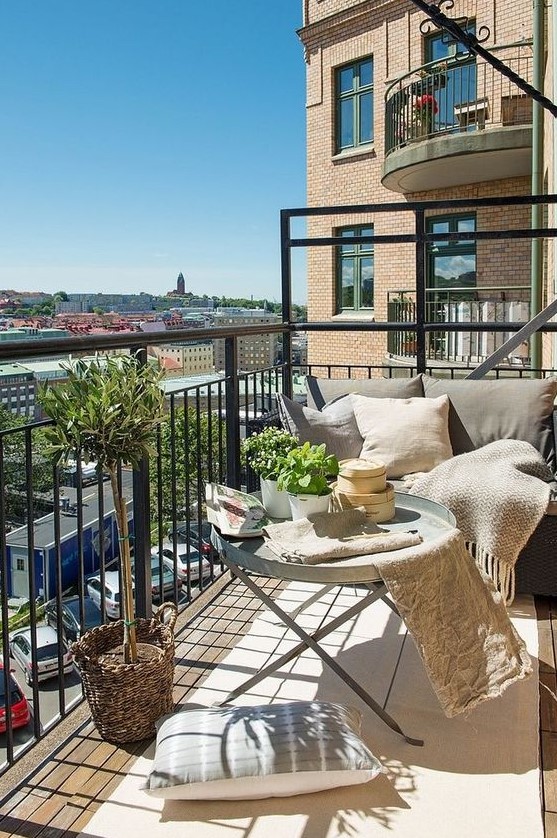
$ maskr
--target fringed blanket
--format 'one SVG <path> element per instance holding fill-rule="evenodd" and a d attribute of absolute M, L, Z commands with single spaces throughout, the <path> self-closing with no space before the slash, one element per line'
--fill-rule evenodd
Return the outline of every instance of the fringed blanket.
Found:
<path fill-rule="evenodd" d="M 485 700 L 497 697 L 511 684 L 530 675 L 532 671 L 531 662 L 525 646 L 509 619 L 503 600 L 488 577 L 477 567 L 465 547 L 462 535 L 457 529 L 417 546 L 374 556 L 374 562 L 419 650 L 427 673 L 445 714 L 449 717 L 472 709 Z"/>
<path fill-rule="evenodd" d="M 517 440 L 498 440 L 474 451 L 457 456 L 438 465 L 431 472 L 419 475 L 411 485 L 410 492 L 440 502 L 451 510 L 466 541 L 466 546 L 478 564 L 491 578 L 508 604 L 514 597 L 514 567 L 519 555 L 546 511 L 550 495 L 549 481 L 553 480 L 553 474 L 539 452 L 529 443 Z"/>

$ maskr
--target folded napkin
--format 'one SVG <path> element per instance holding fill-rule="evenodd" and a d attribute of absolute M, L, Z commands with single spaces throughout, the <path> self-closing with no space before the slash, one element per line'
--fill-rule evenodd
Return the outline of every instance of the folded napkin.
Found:
<path fill-rule="evenodd" d="M 390 532 L 381 528 L 367 518 L 363 508 L 355 508 L 334 513 L 317 513 L 295 521 L 287 521 L 266 526 L 261 530 L 267 547 L 284 560 L 300 564 L 313 564 L 355 556 L 378 553 L 396 550 L 419 544 L 422 540 L 418 532 Z"/>

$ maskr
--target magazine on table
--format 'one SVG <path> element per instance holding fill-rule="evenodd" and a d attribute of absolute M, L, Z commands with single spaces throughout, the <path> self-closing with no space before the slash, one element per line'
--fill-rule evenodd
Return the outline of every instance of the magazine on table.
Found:
<path fill-rule="evenodd" d="M 262 530 L 270 521 L 265 509 L 259 499 L 253 495 L 233 489 L 218 483 L 207 483 L 206 488 L 206 504 L 208 521 L 216 526 L 222 534 L 241 537 L 262 536 Z"/>

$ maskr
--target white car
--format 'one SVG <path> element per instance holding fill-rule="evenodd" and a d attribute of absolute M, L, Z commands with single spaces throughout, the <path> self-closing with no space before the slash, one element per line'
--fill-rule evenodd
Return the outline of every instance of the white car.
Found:
<path fill-rule="evenodd" d="M 198 583 L 200 576 L 200 552 L 191 546 L 188 554 L 187 545 L 177 544 L 176 569 L 178 578 L 183 584 L 187 584 L 188 576 L 191 584 Z M 174 572 L 174 551 L 172 546 L 164 542 L 162 552 L 163 562 L 166 567 Z M 203 557 L 201 561 L 203 579 L 209 577 L 213 566 L 211 562 L 208 558 Z M 152 555 L 158 556 L 158 548 L 153 548 Z"/>
<path fill-rule="evenodd" d="M 59 641 L 57 633 L 51 626 L 36 626 L 36 645 L 37 649 L 35 666 L 33 663 L 31 631 L 29 627 L 18 629 L 11 633 L 9 639 L 9 653 L 19 664 L 23 671 L 26 683 L 31 685 L 35 679 L 39 682 L 56 676 L 60 673 L 58 667 Z M 69 674 L 73 668 L 73 657 L 64 644 L 62 650 L 62 665 L 65 674 Z"/>
<path fill-rule="evenodd" d="M 107 616 L 113 619 L 120 619 L 120 592 L 119 575 L 118 571 L 105 571 L 104 597 Z M 102 611 L 102 605 L 103 593 L 100 574 L 88 578 L 86 584 L 87 594 L 98 608 Z"/>

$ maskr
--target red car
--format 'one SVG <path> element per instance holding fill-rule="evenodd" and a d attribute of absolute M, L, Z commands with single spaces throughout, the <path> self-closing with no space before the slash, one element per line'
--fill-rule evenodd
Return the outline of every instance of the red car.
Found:
<path fill-rule="evenodd" d="M 12 728 L 14 729 L 26 726 L 29 722 L 31 718 L 29 704 L 19 685 L 10 672 L 8 681 L 10 692 Z M 6 702 L 4 672 L 2 663 L 0 663 L 0 733 L 6 732 Z"/>

